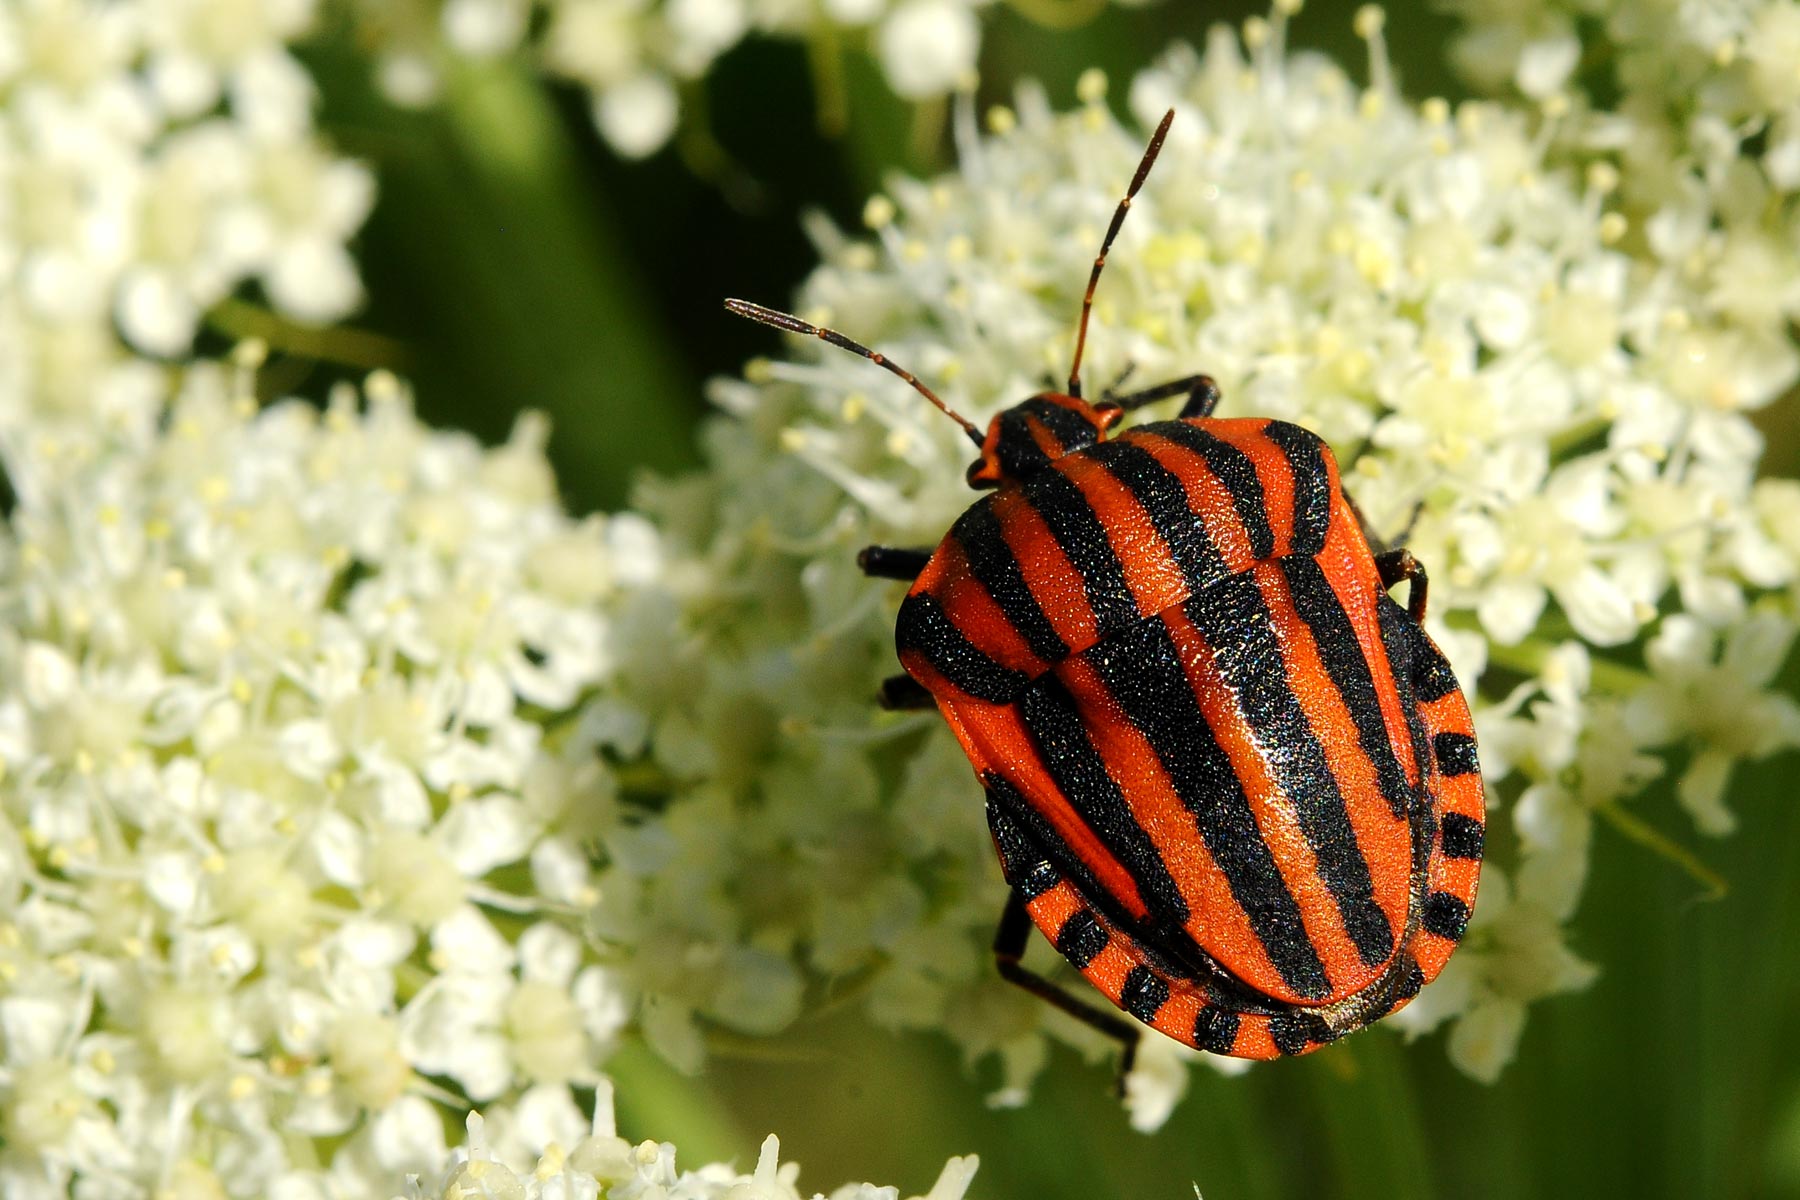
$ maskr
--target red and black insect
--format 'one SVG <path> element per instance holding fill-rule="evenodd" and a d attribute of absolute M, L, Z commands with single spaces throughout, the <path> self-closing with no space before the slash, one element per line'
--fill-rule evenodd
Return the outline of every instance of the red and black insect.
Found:
<path fill-rule="evenodd" d="M 1066 392 L 1044 392 L 1000 413 L 983 434 L 906 371 L 841 334 L 738 300 L 730 311 L 846 348 L 897 374 L 960 423 L 981 449 L 967 481 L 993 491 L 964 512 L 934 552 L 869 546 L 858 560 L 869 575 L 912 582 L 896 622 L 901 674 L 883 684 L 889 707 L 938 707 L 976 769 L 1011 896 L 994 941 L 1000 974 L 1121 1040 L 1130 1058 L 1138 1027 L 1080 1002 L 1020 965 L 1031 922 L 1117 1007 L 1184 1044 L 1246 1059 L 1302 1054 L 1399 1009 L 1439 972 L 1464 932 L 1474 901 L 1483 846 L 1484 800 L 1469 709 L 1446 659 L 1423 629 L 1427 574 L 1404 548 L 1372 553 L 1358 511 L 1342 491 L 1334 455 L 1313 432 L 1279 420 L 1214 417 L 1221 393 L 1203 374 L 1091 404 L 1082 397 L 1080 365 L 1096 285 L 1115 237 L 1162 144 L 1174 112 L 1156 129 L 1090 273 Z M 1178 417 L 1106 435 L 1128 410 L 1185 395 Z M 1402 579 L 1410 585 L 1404 609 L 1387 594 Z"/>

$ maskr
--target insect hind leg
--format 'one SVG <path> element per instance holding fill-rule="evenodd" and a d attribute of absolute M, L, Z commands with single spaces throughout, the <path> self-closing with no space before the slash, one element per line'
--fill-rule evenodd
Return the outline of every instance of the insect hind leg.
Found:
<path fill-rule="evenodd" d="M 1201 980 L 1184 976 L 1156 958 L 1086 899 L 997 800 L 990 784 L 988 815 L 1005 876 L 1015 891 L 995 943 L 1002 976 L 1115 1038 L 1103 1022 L 1133 1030 L 1137 1027 L 1111 1014 L 1099 1013 L 1018 965 L 1026 934 L 1021 913 L 1114 1005 L 1149 1027 L 1195 1049 L 1238 1058 L 1265 1059 L 1308 1053 L 1340 1036 L 1320 1015 L 1296 1009 L 1248 1005 Z"/>
<path fill-rule="evenodd" d="M 993 951 L 998 972 L 1003 979 L 1023 989 L 1120 1044 L 1121 1049 L 1115 1087 L 1123 1096 L 1126 1080 L 1133 1067 L 1141 1035 L 1139 1027 L 1078 1000 L 1063 989 L 1024 967 L 1022 960 L 1032 927 L 1032 919 L 1023 895 L 1016 890 L 1010 892 L 995 933 Z"/>

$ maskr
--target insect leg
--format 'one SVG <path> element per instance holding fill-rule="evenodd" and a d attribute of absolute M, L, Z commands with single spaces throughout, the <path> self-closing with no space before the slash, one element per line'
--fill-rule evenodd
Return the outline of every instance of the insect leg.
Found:
<path fill-rule="evenodd" d="M 864 548 L 857 556 L 858 566 L 867 576 L 911 582 L 916 578 L 931 558 L 931 551 L 873 545 Z"/>
<path fill-rule="evenodd" d="M 1414 622 L 1423 622 L 1426 611 L 1428 579 L 1425 569 L 1408 550 L 1401 548 L 1375 555 L 1375 564 L 1384 589 L 1404 579 L 1409 583 L 1407 610 Z"/>
<path fill-rule="evenodd" d="M 1405 545 L 1409 542 L 1425 507 L 1425 503 L 1422 499 L 1416 502 L 1400 532 L 1388 543 L 1389 547 L 1396 549 Z"/>
<path fill-rule="evenodd" d="M 1102 392 L 1101 399 L 1106 402 L 1118 403 L 1120 397 L 1120 391 L 1128 380 L 1135 372 L 1137 365 L 1135 361 L 1128 361 L 1110 385 Z"/>
<path fill-rule="evenodd" d="M 935 700 L 929 691 L 908 675 L 898 674 L 884 679 L 878 691 L 877 702 L 882 709 L 890 711 L 907 711 L 927 709 L 935 707 Z"/>
<path fill-rule="evenodd" d="M 996 931 L 993 947 L 998 971 L 1002 978 L 1022 988 L 1120 1044 L 1121 1056 L 1118 1071 L 1118 1087 L 1121 1093 L 1134 1062 L 1140 1033 L 1139 1028 L 1122 1019 L 1103 1012 L 1076 999 L 1060 988 L 1022 966 L 1022 959 L 1033 924 L 1023 897 L 1015 890 L 1010 892 Z"/>
<path fill-rule="evenodd" d="M 1221 400 L 1221 394 L 1216 382 L 1210 377 L 1205 375 L 1191 376 L 1192 387 L 1182 408 L 1178 414 L 1179 418 L 1201 418 L 1210 417 Z"/>
<path fill-rule="evenodd" d="M 1127 411 L 1176 395 L 1185 395 L 1187 399 L 1178 415 L 1182 418 L 1209 417 L 1216 408 L 1221 397 L 1217 384 L 1210 376 L 1196 374 L 1128 394 L 1106 397 L 1102 403 Z"/>
<path fill-rule="evenodd" d="M 1342 495 L 1371 549 L 1391 551 L 1402 547 L 1409 541 L 1426 504 L 1422 499 L 1416 502 L 1400 532 L 1391 539 L 1382 537 L 1373 527 L 1348 491 L 1344 490 Z M 1356 452 L 1340 464 L 1340 479 L 1347 477 L 1352 471 L 1356 463 L 1373 443 L 1366 438 Z"/>

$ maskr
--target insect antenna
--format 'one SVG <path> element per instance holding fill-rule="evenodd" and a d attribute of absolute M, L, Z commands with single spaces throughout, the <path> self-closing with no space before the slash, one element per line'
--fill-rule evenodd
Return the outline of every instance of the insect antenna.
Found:
<path fill-rule="evenodd" d="M 959 424 L 970 439 L 978 446 L 983 444 L 983 435 L 975 425 L 952 409 L 918 378 L 880 353 L 870 349 L 836 331 L 812 325 L 792 315 L 739 299 L 726 299 L 724 305 L 729 312 L 788 332 L 813 336 L 863 357 L 903 379 L 941 411 Z"/>
<path fill-rule="evenodd" d="M 1076 345 L 1068 381 L 1068 395 L 1081 398 L 1080 370 L 1096 288 L 1109 252 L 1135 197 L 1141 188 L 1159 154 L 1176 112 L 1172 107 L 1162 119 L 1152 136 L 1126 192 L 1114 213 L 1089 277 L 1079 320 Z"/>

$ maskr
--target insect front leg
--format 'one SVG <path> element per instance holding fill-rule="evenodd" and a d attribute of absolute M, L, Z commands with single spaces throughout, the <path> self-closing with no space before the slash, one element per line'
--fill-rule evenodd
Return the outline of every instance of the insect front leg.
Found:
<path fill-rule="evenodd" d="M 1204 418 L 1212 416 L 1221 399 L 1221 393 L 1216 383 L 1211 377 L 1204 375 L 1191 376 L 1191 386 L 1188 392 L 1186 401 L 1178 414 L 1179 418 Z"/>
<path fill-rule="evenodd" d="M 857 557 L 858 566 L 866 576 L 911 582 L 920 574 L 930 559 L 932 553 L 928 550 L 871 545 L 860 551 Z"/>
<path fill-rule="evenodd" d="M 1221 394 L 1216 382 L 1210 376 L 1195 374 L 1122 396 L 1110 396 L 1103 402 L 1127 411 L 1176 395 L 1186 395 L 1186 400 L 1178 414 L 1181 419 L 1210 417 L 1220 402 Z"/>
<path fill-rule="evenodd" d="M 1404 546 L 1410 541 L 1425 507 L 1425 501 L 1421 499 L 1416 501 L 1404 525 L 1397 535 L 1388 543 L 1389 547 L 1397 549 Z"/>
<path fill-rule="evenodd" d="M 1033 924 L 1024 899 L 1018 891 L 1010 891 L 996 931 L 993 946 L 997 970 L 1003 979 L 1022 988 L 1120 1044 L 1121 1052 L 1116 1082 L 1118 1093 L 1124 1095 L 1125 1081 L 1133 1066 L 1140 1035 L 1139 1027 L 1084 1003 L 1022 965 L 1022 960 Z"/>
<path fill-rule="evenodd" d="M 1101 394 L 1102 401 L 1117 404 L 1121 397 L 1121 390 L 1129 379 L 1135 372 L 1137 365 L 1135 361 L 1127 361 L 1113 381 Z"/>
<path fill-rule="evenodd" d="M 1383 587 L 1388 588 L 1404 579 L 1409 583 L 1408 612 L 1415 623 L 1422 623 L 1426 613 L 1428 578 L 1425 569 L 1408 550 L 1401 548 L 1376 555 L 1375 562 Z"/>
<path fill-rule="evenodd" d="M 1384 538 L 1373 527 L 1348 491 L 1343 491 L 1343 497 L 1371 549 L 1380 549 L 1385 552 L 1398 550 L 1409 542 L 1425 507 L 1424 500 L 1416 502 L 1401 530 L 1393 538 Z M 1353 469 L 1355 463 L 1369 447 L 1371 443 L 1367 439 L 1352 457 L 1341 466 L 1340 477 L 1347 476 Z"/>

